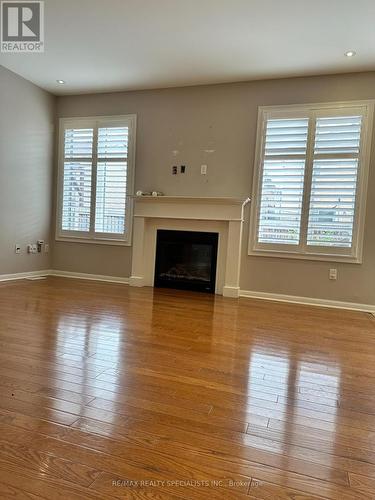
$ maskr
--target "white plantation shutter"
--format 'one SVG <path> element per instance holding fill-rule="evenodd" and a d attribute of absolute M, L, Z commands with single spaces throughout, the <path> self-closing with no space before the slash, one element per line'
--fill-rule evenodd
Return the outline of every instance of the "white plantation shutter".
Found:
<path fill-rule="evenodd" d="M 343 116 L 341 117 L 318 118 L 316 124 L 315 143 L 307 240 L 307 245 L 315 245 L 337 247 L 351 247 L 352 243 L 359 159 L 362 116 Z"/>
<path fill-rule="evenodd" d="M 63 190 L 62 229 L 68 231 L 79 231 L 88 232 L 90 228 L 91 194 L 92 163 L 93 129 L 65 129 L 64 149 Z"/>
<path fill-rule="evenodd" d="M 258 241 L 262 243 L 273 243 L 299 245 L 304 178 L 305 162 L 308 128 L 308 119 L 276 119 L 267 121 L 263 170 L 258 228 Z"/>
<path fill-rule="evenodd" d="M 135 117 L 130 115 L 122 117 L 93 119 L 69 119 L 62 122 L 62 149 L 60 174 L 58 236 L 104 240 L 108 239 L 125 241 L 129 239 L 131 224 L 131 204 L 128 197 L 132 192 L 132 187 L 134 164 L 134 151 Z"/>
<path fill-rule="evenodd" d="M 98 129 L 98 157 L 96 199 L 95 232 L 104 233 L 120 234 L 124 233 L 125 227 L 126 197 L 127 173 L 128 137 L 129 130 L 128 127 L 107 127 Z"/>
<path fill-rule="evenodd" d="M 258 135 L 259 169 L 255 171 L 254 185 L 255 189 L 254 195 L 255 203 L 252 210 L 252 250 L 256 253 L 273 251 L 282 256 L 311 256 L 331 260 L 335 258 L 349 258 L 356 262 L 360 259 L 361 237 L 364 225 L 364 212 L 373 108 L 372 102 L 341 105 L 336 108 L 332 105 L 291 107 L 261 108 Z"/>

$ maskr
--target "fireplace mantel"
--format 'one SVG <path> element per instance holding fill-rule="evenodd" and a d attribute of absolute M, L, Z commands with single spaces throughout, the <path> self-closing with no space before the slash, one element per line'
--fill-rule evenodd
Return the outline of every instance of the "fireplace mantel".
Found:
<path fill-rule="evenodd" d="M 241 254 L 242 232 L 244 217 L 244 207 L 251 199 L 218 197 L 148 196 L 139 196 L 134 199 L 133 251 L 132 268 L 132 274 L 129 282 L 131 286 L 153 286 L 156 246 L 156 235 L 157 229 L 171 229 L 187 231 L 200 231 L 217 232 L 219 236 L 219 243 L 217 269 L 216 293 L 231 297 L 239 297 L 239 283 Z"/>
<path fill-rule="evenodd" d="M 227 197 L 202 197 L 180 196 L 167 196 L 163 195 L 159 196 L 152 196 L 146 195 L 144 196 L 134 196 L 132 197 L 138 201 L 142 201 L 163 202 L 178 202 L 182 203 L 191 202 L 195 203 L 196 202 L 218 203 L 229 204 L 241 204 L 248 199 L 243 198 Z"/>

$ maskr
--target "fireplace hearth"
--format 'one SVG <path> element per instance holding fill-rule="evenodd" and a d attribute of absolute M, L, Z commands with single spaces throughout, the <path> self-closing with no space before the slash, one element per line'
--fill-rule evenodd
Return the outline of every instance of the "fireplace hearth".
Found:
<path fill-rule="evenodd" d="M 157 239 L 154 286 L 172 288 L 193 290 L 210 293 L 215 293 L 216 272 L 218 241 L 218 233 L 191 231 L 165 230 L 157 230 Z"/>

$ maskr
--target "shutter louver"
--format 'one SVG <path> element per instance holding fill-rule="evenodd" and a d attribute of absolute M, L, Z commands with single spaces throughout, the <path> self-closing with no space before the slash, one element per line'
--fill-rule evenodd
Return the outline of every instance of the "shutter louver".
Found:
<path fill-rule="evenodd" d="M 309 215 L 307 238 L 307 244 L 312 246 L 351 247 L 352 245 L 355 210 L 362 116 L 358 116 L 321 117 L 316 120 L 316 128 Z"/>
<path fill-rule="evenodd" d="M 62 229 L 68 231 L 90 232 L 91 193 L 92 161 L 93 129 L 65 129 L 64 146 L 63 194 L 62 213 Z"/>
<path fill-rule="evenodd" d="M 98 159 L 97 168 L 96 193 L 95 232 L 99 233 L 122 234 L 125 232 L 126 200 L 127 180 L 128 150 L 128 138 L 129 131 L 128 127 L 107 127 L 98 129 Z"/>
<path fill-rule="evenodd" d="M 265 243 L 298 245 L 300 241 L 300 227 L 302 208 L 305 166 L 305 159 L 307 144 L 309 118 L 302 118 L 298 119 L 267 119 L 262 175 L 258 229 L 258 243 Z"/>

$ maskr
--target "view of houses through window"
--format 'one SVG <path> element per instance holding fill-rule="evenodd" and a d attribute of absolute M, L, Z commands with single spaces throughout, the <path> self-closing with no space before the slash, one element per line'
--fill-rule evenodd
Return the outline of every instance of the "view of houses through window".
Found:
<path fill-rule="evenodd" d="M 339 248 L 343 252 L 351 251 L 355 242 L 355 222 L 358 215 L 358 203 L 360 195 L 358 179 L 361 171 L 361 149 L 363 145 L 363 124 L 366 117 L 366 108 L 345 109 L 322 111 L 305 110 L 305 117 L 300 110 L 294 118 L 291 112 L 284 118 L 280 116 L 280 112 L 263 116 L 263 131 L 257 199 L 256 234 L 255 248 L 290 248 L 294 251 L 326 247 L 329 253 Z"/>
<path fill-rule="evenodd" d="M 92 236 L 109 235 L 122 237 L 128 229 L 127 199 L 129 187 L 129 148 L 131 129 L 130 123 L 125 119 L 112 123 L 93 123 L 92 128 L 85 125 L 79 127 L 79 123 L 66 126 L 63 131 L 63 164 L 61 169 L 60 186 L 60 231 L 66 235 L 77 234 Z"/>

